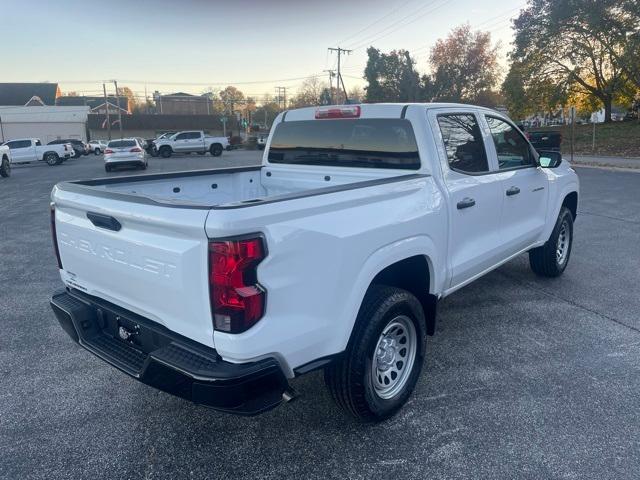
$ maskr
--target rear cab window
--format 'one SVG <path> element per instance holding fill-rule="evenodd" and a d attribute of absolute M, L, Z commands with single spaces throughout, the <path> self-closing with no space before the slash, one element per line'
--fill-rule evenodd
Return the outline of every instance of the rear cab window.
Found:
<path fill-rule="evenodd" d="M 118 141 L 113 141 L 109 142 L 108 147 L 111 148 L 125 148 L 138 146 L 135 140 L 116 140 Z"/>
<path fill-rule="evenodd" d="M 290 164 L 303 165 L 417 170 L 421 167 L 417 144 L 411 123 L 405 119 L 360 119 L 334 119 L 287 121 L 278 124 L 273 134 L 267 160 L 274 164 Z"/>

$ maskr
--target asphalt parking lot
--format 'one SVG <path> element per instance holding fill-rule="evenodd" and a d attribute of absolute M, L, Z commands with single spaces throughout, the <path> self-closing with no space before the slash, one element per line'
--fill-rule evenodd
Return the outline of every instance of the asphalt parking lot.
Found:
<path fill-rule="evenodd" d="M 439 323 L 435 337 L 429 339 L 425 369 L 414 396 L 397 417 L 375 426 L 356 425 L 332 404 L 318 372 L 296 380 L 292 384 L 303 396 L 297 401 L 255 418 L 235 417 L 200 408 L 136 382 L 75 345 L 60 328 L 47 303 L 50 293 L 61 286 L 51 246 L 48 205 L 50 189 L 57 181 L 106 175 L 100 157 L 88 156 L 54 167 L 43 165 L 15 167 L 10 178 L 0 180 L 0 478 L 174 478 L 306 478 L 459 478 L 606 479 L 638 478 L 640 462 L 640 174 L 578 168 L 582 189 L 572 257 L 564 276 L 554 280 L 535 278 L 524 255 L 444 300 L 439 307 Z M 166 159 L 150 158 L 149 172 L 259 163 L 260 152 L 233 151 L 219 158 L 195 156 Z M 110 175 L 138 174 L 143 172 L 118 172 Z"/>

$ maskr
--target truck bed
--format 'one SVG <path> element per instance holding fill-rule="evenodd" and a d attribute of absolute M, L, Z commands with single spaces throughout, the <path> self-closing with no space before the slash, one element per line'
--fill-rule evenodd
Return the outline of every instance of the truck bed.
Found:
<path fill-rule="evenodd" d="M 58 184 L 57 189 L 108 198 L 167 206 L 179 206 L 187 208 L 237 208 L 271 202 L 288 200 L 304 196 L 323 194 L 345 189 L 364 187 L 386 182 L 399 176 L 406 177 L 414 176 L 387 170 L 385 171 L 347 169 L 339 174 L 327 175 L 326 170 L 314 167 L 302 168 L 298 166 L 292 169 L 256 166 L 252 167 L 228 168 L 146 175 L 140 175 L 69 182 Z"/>

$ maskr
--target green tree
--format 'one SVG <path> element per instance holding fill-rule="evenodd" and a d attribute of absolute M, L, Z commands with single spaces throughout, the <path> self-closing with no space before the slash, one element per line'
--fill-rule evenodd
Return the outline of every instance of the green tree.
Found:
<path fill-rule="evenodd" d="M 637 31 L 637 26 L 632 30 L 633 21 L 628 19 L 638 8 L 636 2 L 605 0 L 530 0 L 527 6 L 513 23 L 516 35 L 511 59 L 516 62 L 525 77 L 535 77 L 540 84 L 546 82 L 560 89 L 567 89 L 571 95 L 586 95 L 598 100 L 605 110 L 605 121 L 611 121 L 612 102 L 633 82 L 634 71 L 639 70 L 630 65 L 638 60 L 628 59 L 629 51 L 635 48 L 629 40 Z"/>
<path fill-rule="evenodd" d="M 470 25 L 466 24 L 456 28 L 444 39 L 439 39 L 431 50 L 430 55 L 430 63 L 432 75 L 423 77 L 423 89 L 429 100 L 464 102 L 476 102 L 481 98 L 486 100 L 492 97 L 496 98 L 496 93 L 489 93 L 497 84 L 500 72 L 497 60 L 497 53 L 499 45 L 492 45 L 490 32 L 472 31 Z"/>
<path fill-rule="evenodd" d="M 393 51 L 388 54 L 381 53 L 378 49 L 371 47 L 367 51 L 368 59 L 364 74 L 368 84 L 366 88 L 366 102 L 404 102 L 419 101 L 422 96 L 419 75 L 415 68 L 415 62 L 411 57 L 408 51 L 404 50 Z"/>

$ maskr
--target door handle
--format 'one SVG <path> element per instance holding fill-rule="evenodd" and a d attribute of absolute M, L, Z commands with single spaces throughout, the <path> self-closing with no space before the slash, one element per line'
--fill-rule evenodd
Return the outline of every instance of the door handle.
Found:
<path fill-rule="evenodd" d="M 92 212 L 87 212 L 86 217 L 97 227 L 102 228 L 114 231 L 119 231 L 122 227 L 118 220 L 111 216 L 96 213 Z"/>
<path fill-rule="evenodd" d="M 518 187 L 514 186 L 513 186 L 506 190 L 506 194 L 507 196 L 511 196 L 516 195 L 520 193 L 520 189 Z"/>
<path fill-rule="evenodd" d="M 475 200 L 472 198 L 466 197 L 457 203 L 457 209 L 463 209 L 473 207 L 475 204 Z"/>

